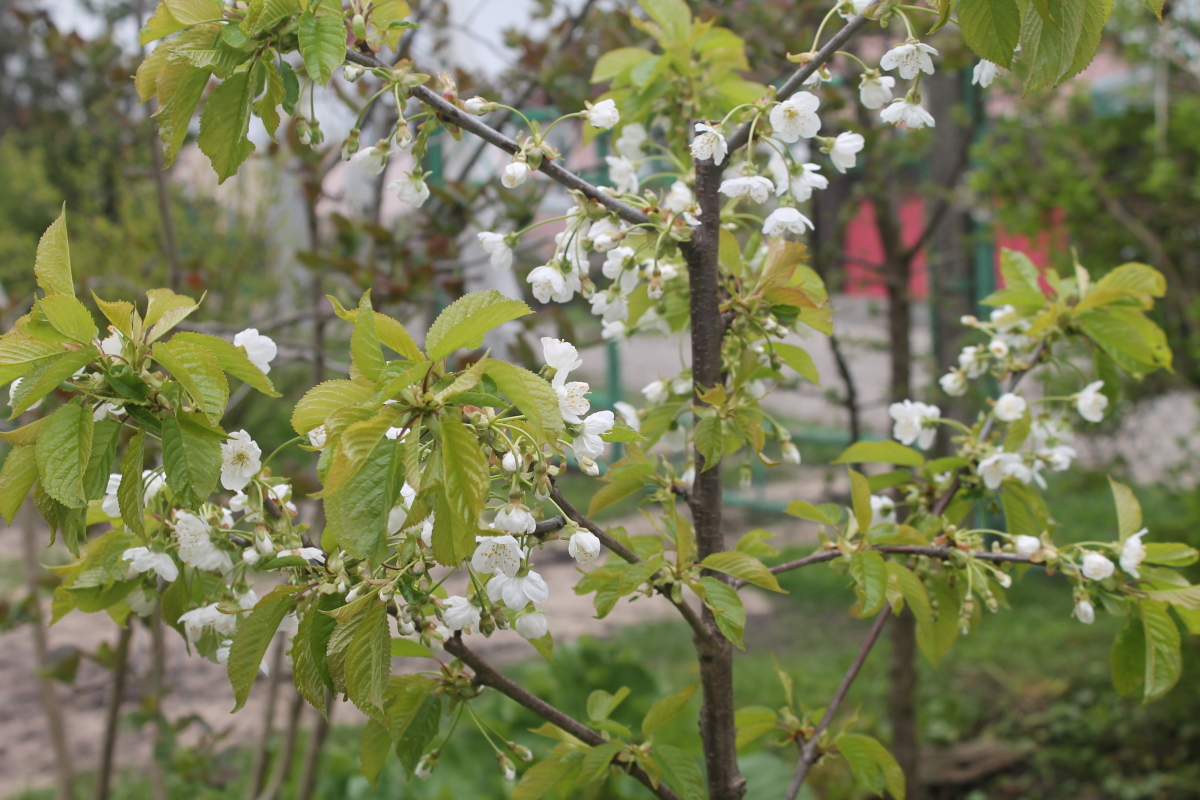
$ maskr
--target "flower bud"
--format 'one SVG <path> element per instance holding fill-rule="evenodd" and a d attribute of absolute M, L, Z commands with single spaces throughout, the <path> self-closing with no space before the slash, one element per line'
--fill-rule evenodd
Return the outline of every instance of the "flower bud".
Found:
<path fill-rule="evenodd" d="M 532 751 L 527 747 L 511 741 L 506 743 L 508 748 L 517 758 L 523 761 L 528 762 L 532 761 L 533 755 Z"/>
<path fill-rule="evenodd" d="M 402 636 L 411 636 L 415 631 L 415 627 L 411 621 L 398 618 L 396 624 L 397 632 Z"/>
<path fill-rule="evenodd" d="M 497 105 L 481 97 L 477 96 L 464 102 L 463 107 L 466 112 L 473 115 L 481 116 L 496 109 Z"/>
<path fill-rule="evenodd" d="M 783 461 L 798 466 L 801 462 L 801 456 L 799 451 L 794 443 L 789 440 L 783 442 L 781 448 Z"/>
<path fill-rule="evenodd" d="M 324 141 L 324 135 L 320 128 L 319 120 L 313 119 L 310 123 L 310 144 L 314 147 L 320 146 Z"/>
<path fill-rule="evenodd" d="M 352 31 L 358 40 L 365 40 L 367 37 L 367 33 L 365 24 L 365 20 L 362 14 L 355 14 L 352 19 Z"/>
<path fill-rule="evenodd" d="M 599 472 L 597 463 L 592 459 L 588 457 L 584 457 L 579 459 L 579 464 L 582 472 L 589 476 L 598 476 Z"/>
<path fill-rule="evenodd" d="M 516 773 L 515 766 L 511 760 L 503 753 L 496 753 L 498 764 L 502 772 L 504 780 L 511 782 L 516 780 Z"/>
<path fill-rule="evenodd" d="M 311 129 L 306 118 L 301 117 L 297 120 L 296 125 L 297 138 L 301 144 L 307 146 L 312 143 Z"/>
<path fill-rule="evenodd" d="M 519 462 L 514 450 L 511 450 L 502 457 L 502 468 L 509 473 L 515 473 L 519 467 Z"/>
<path fill-rule="evenodd" d="M 255 548 L 261 555 L 273 555 L 275 551 L 274 544 L 264 532 L 259 534 L 256 538 L 255 543 Z"/>
<path fill-rule="evenodd" d="M 348 64 L 343 67 L 343 76 L 347 81 L 352 83 L 357 81 L 364 73 L 364 69 L 360 66 Z"/>
<path fill-rule="evenodd" d="M 359 138 L 361 133 L 358 128 L 353 128 L 342 144 L 341 153 L 342 160 L 349 160 L 354 154 L 358 152 L 360 144 Z"/>
<path fill-rule="evenodd" d="M 428 779 L 437 765 L 439 757 L 439 752 L 435 750 L 421 757 L 414 772 L 417 777 L 424 780 Z"/>
<path fill-rule="evenodd" d="M 256 565 L 261 559 L 260 555 L 254 548 L 247 548 L 242 551 L 242 559 L 245 564 L 252 567 Z"/>

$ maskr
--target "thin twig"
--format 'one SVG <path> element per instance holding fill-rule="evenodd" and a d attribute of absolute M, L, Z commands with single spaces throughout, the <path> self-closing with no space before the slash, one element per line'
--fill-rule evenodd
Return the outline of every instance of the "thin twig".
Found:
<path fill-rule="evenodd" d="M 810 768 L 819 755 L 819 737 L 828 727 L 865 662 L 872 648 L 878 639 L 891 612 L 891 608 L 886 606 L 878 615 L 859 651 L 822 715 L 821 720 L 801 750 L 801 755 L 791 782 L 785 795 L 785 800 L 795 800 Z"/>
<path fill-rule="evenodd" d="M 474 672 L 476 683 L 497 690 L 527 709 L 587 744 L 594 746 L 608 743 L 601 735 L 591 728 L 579 722 L 525 689 L 502 674 L 476 653 L 466 646 L 461 637 L 461 633 L 457 633 L 445 642 L 445 649 L 461 661 Z M 649 788 L 654 795 L 662 800 L 679 800 L 678 796 L 662 782 L 655 788 L 649 776 L 636 765 L 630 765 L 630 774 Z"/>
<path fill-rule="evenodd" d="M 953 551 L 968 552 L 970 558 L 995 562 L 1018 563 L 1033 563 L 1029 557 L 1007 552 L 977 551 L 966 551 L 961 548 L 948 546 L 890 545 L 874 545 L 862 549 L 886 553 L 927 556 L 933 558 L 945 559 L 950 557 Z M 775 574 L 788 572 L 814 564 L 835 560 L 843 555 L 839 549 L 829 549 L 817 552 L 805 557 L 770 567 L 769 571 Z M 738 589 L 746 584 L 745 580 L 739 580 L 732 585 Z"/>

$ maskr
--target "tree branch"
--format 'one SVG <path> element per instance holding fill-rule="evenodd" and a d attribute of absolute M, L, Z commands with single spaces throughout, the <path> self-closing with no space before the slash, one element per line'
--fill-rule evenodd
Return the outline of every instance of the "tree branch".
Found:
<path fill-rule="evenodd" d="M 872 648 L 878 639 L 891 612 L 890 606 L 886 606 L 877 616 L 873 625 L 858 653 L 826 708 L 819 723 L 801 750 L 801 756 L 791 782 L 785 796 L 785 800 L 795 800 L 810 768 L 819 755 L 819 737 L 828 727 L 865 662 Z"/>
<path fill-rule="evenodd" d="M 776 93 L 776 98 L 785 99 L 798 90 L 809 77 L 832 58 L 835 53 L 840 49 L 864 27 L 872 20 L 861 13 L 851 20 L 827 42 L 825 46 L 819 49 L 812 59 L 795 71 L 779 88 Z M 751 123 L 747 122 L 726 140 L 728 149 L 731 152 L 746 145 L 749 140 Z M 865 10 L 870 11 L 874 6 Z"/>
<path fill-rule="evenodd" d="M 924 556 L 943 559 L 949 558 L 953 551 L 963 549 L 945 545 L 938 546 L 900 545 L 874 545 L 863 549 L 880 552 Z M 788 572 L 814 564 L 835 560 L 843 555 L 839 549 L 829 549 L 817 552 L 805 557 L 770 567 L 769 571 L 775 574 Z M 985 561 L 1015 563 L 1033 563 L 1029 557 L 1005 552 L 975 551 L 969 553 L 970 557 Z M 734 582 L 734 588 L 741 588 L 748 583 L 743 580 Z"/>
<path fill-rule="evenodd" d="M 525 689 L 502 674 L 476 653 L 466 646 L 459 632 L 453 637 L 445 641 L 445 649 L 473 671 L 476 683 L 499 691 L 522 706 L 589 745 L 594 746 L 608 743 L 601 735 Z M 659 783 L 657 789 L 653 786 L 650 777 L 636 765 L 630 765 L 630 774 L 649 788 L 660 800 L 679 800 L 678 796 L 663 783 Z"/>

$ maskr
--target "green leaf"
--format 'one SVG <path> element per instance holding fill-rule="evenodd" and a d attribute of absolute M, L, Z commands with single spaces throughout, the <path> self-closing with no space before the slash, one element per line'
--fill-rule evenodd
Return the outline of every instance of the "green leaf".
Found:
<path fill-rule="evenodd" d="M 159 342 L 152 347 L 153 359 L 163 365 L 214 423 L 218 422 L 223 414 L 229 397 L 229 390 L 221 363 L 213 352 L 202 345 L 176 339 L 169 342 Z"/>
<path fill-rule="evenodd" d="M 91 314 L 81 302 L 74 297 L 60 294 L 47 296 L 36 303 L 37 309 L 44 314 L 51 326 L 69 340 L 86 345 L 93 341 L 97 336 L 97 329 Z"/>
<path fill-rule="evenodd" d="M 459 563 L 474 552 L 476 531 L 490 484 L 490 471 L 487 460 L 472 429 L 468 429 L 456 415 L 448 415 L 442 418 L 441 434 L 444 495 L 447 506 L 453 516 L 454 532 L 450 542 L 443 540 L 440 551 L 439 561 L 447 566 Z M 435 538 L 434 546 L 438 550 L 438 543 Z"/>
<path fill-rule="evenodd" d="M 885 463 L 906 466 L 920 467 L 924 464 L 924 458 L 919 452 L 894 441 L 871 442 L 861 441 L 853 444 L 848 448 L 832 463 L 836 464 L 871 463 Z"/>
<path fill-rule="evenodd" d="M 549 382 L 530 371 L 503 361 L 489 360 L 484 373 L 495 382 L 499 390 L 525 415 L 534 436 L 538 441 L 556 443 L 564 434 L 564 423 L 559 409 L 558 396 Z"/>
<path fill-rule="evenodd" d="M 1142 622 L 1138 615 L 1130 614 L 1125 626 L 1117 633 L 1111 652 L 1110 659 L 1114 687 L 1120 696 L 1129 695 L 1143 683 L 1146 665 L 1146 637 Z"/>
<path fill-rule="evenodd" d="M 290 422 L 296 432 L 303 435 L 324 424 L 330 415 L 342 408 L 371 401 L 375 387 L 346 380 L 329 380 L 321 383 L 309 390 L 296 405 Z"/>
<path fill-rule="evenodd" d="M 651 52 L 639 47 L 623 47 L 606 52 L 596 61 L 591 77 L 591 83 L 598 83 L 611 80 L 629 72 L 640 63 L 654 56 Z"/>
<path fill-rule="evenodd" d="M 906 785 L 903 772 L 893 756 L 874 738 L 862 735 L 844 733 L 836 738 L 835 743 L 839 751 L 849 764 L 857 782 L 877 794 L 883 796 L 885 790 L 898 800 L 905 800 Z"/>
<path fill-rule="evenodd" d="M 1007 69 L 1011 63 L 1014 50 L 1020 38 L 1021 14 L 1016 0 L 959 0 L 957 7 L 959 25 L 966 43 L 979 57 L 993 62 Z"/>
<path fill-rule="evenodd" d="M 933 610 L 925 586 L 915 573 L 898 562 L 884 560 L 888 575 L 889 591 L 894 586 L 915 617 L 918 629 L 929 628 L 934 622 Z M 893 608 L 897 614 L 900 610 L 899 605 L 893 602 Z"/>
<path fill-rule="evenodd" d="M 87 365 L 98 356 L 98 351 L 89 345 L 76 350 L 63 352 L 58 356 L 41 360 L 24 377 L 21 384 L 13 394 L 13 402 L 10 420 L 14 419 L 33 406 L 62 383 L 72 377 L 81 368 Z"/>
<path fill-rule="evenodd" d="M 579 779 L 581 785 L 604 780 L 607 775 L 609 765 L 622 748 L 621 744 L 617 742 L 612 742 L 592 747 L 587 753 L 581 763 Z"/>
<path fill-rule="evenodd" d="M 859 617 L 866 617 L 878 612 L 883 606 L 887 599 L 888 572 L 884 559 L 876 550 L 862 550 L 853 554 L 850 560 L 849 571 L 855 582 L 855 591 L 859 598 Z"/>
<path fill-rule="evenodd" d="M 121 462 L 121 480 L 117 491 L 118 502 L 122 519 L 129 529 L 141 536 L 145 535 L 144 517 L 145 503 L 145 489 L 143 476 L 145 431 L 139 428 L 137 433 L 131 438 Z"/>
<path fill-rule="evenodd" d="M 736 746 L 739 750 L 778 729 L 776 712 L 770 708 L 750 706 L 739 710 L 735 715 L 735 723 L 737 731 Z"/>
<path fill-rule="evenodd" d="M 696 450 L 703 458 L 702 472 L 710 470 L 719 464 L 724 451 L 725 435 L 723 422 L 717 415 L 709 415 L 701 418 L 696 425 L 694 431 L 694 441 Z"/>
<path fill-rule="evenodd" d="M 316 16 L 310 10 L 300 16 L 298 30 L 299 48 L 310 78 L 322 87 L 328 84 L 334 72 L 345 60 L 347 34 L 345 23 L 340 13 Z"/>
<path fill-rule="evenodd" d="M 628 687 L 621 687 L 615 694 L 602 690 L 596 690 L 590 693 L 586 704 L 586 708 L 589 719 L 594 722 L 607 720 L 620 704 L 630 695 L 631 691 Z"/>
<path fill-rule="evenodd" d="M 38 476 L 38 470 L 35 446 L 16 446 L 10 450 L 0 471 L 0 512 L 9 526 L 13 525 L 17 515 Z"/>
<path fill-rule="evenodd" d="M 465 294 L 449 306 L 438 316 L 426 335 L 425 350 L 430 360 L 437 361 L 462 348 L 474 349 L 479 347 L 487 333 L 502 324 L 532 313 L 531 309 L 523 302 L 506 297 L 494 289 Z"/>
<path fill-rule="evenodd" d="M 73 281 L 69 250 L 65 206 L 65 202 L 60 214 L 41 236 L 37 247 L 34 270 L 36 283 L 48 296 L 55 295 L 74 297 Z"/>
<path fill-rule="evenodd" d="M 377 381 L 385 364 L 380 343 L 375 326 L 375 318 L 370 298 L 370 290 L 361 297 L 354 324 L 354 328 L 351 340 L 351 377 L 355 378 L 359 373 L 372 381 Z"/>
<path fill-rule="evenodd" d="M 1163 697 L 1178 682 L 1182 669 L 1179 630 L 1168 612 L 1166 603 L 1153 600 L 1143 600 L 1139 603 L 1145 634 L 1145 665 L 1143 702 L 1148 703 Z"/>
<path fill-rule="evenodd" d="M 331 611 L 342 602 L 336 595 L 323 595 L 302 615 L 292 646 L 294 684 L 301 695 L 324 715 L 327 713 L 325 702 L 325 688 L 333 686 L 328 670 L 326 648 L 338 621 L 324 612 Z"/>
<path fill-rule="evenodd" d="M 678 42 L 685 40 L 691 25 L 691 13 L 687 3 L 682 0 L 639 0 L 639 4 L 646 12 L 663 30 L 665 42 Z"/>
<path fill-rule="evenodd" d="M 160 288 L 147 290 L 147 310 L 143 325 L 158 335 L 151 335 L 148 340 L 153 341 L 162 336 L 197 307 L 196 301 L 185 295 L 178 294 L 169 289 Z"/>
<path fill-rule="evenodd" d="M 343 661 L 346 692 L 351 701 L 367 715 L 376 718 L 384 713 L 384 695 L 390 673 L 390 628 L 385 604 L 373 598 L 364 613 L 358 615 L 354 636 L 345 649 Z"/>
<path fill-rule="evenodd" d="M 408 639 L 393 637 L 391 641 L 391 657 L 398 657 L 432 658 L 434 656 L 427 647 L 419 642 Z"/>
<path fill-rule="evenodd" d="M 283 618 L 294 606 L 293 594 L 301 590 L 299 586 L 279 585 L 260 600 L 249 614 L 239 621 L 230 650 L 227 666 L 227 672 L 234 691 L 236 712 L 244 706 L 271 641 Z"/>
<path fill-rule="evenodd" d="M 158 72 L 156 78 L 156 85 L 159 108 L 155 115 L 159 125 L 159 134 L 165 159 L 164 168 L 171 165 L 187 137 L 194 113 L 210 77 L 208 70 L 194 67 L 184 59 L 172 54 Z"/>
<path fill-rule="evenodd" d="M 734 550 L 711 554 L 700 563 L 702 567 L 739 578 L 762 588 L 781 593 L 786 593 L 780 586 L 776 578 L 760 560 L 746 553 Z"/>
<path fill-rule="evenodd" d="M 386 533 L 387 518 L 396 501 L 403 481 L 398 444 L 381 436 L 372 451 L 351 480 L 335 493 L 325 497 L 325 508 L 329 532 L 340 547 L 355 557 L 373 559 L 382 554 Z"/>
<path fill-rule="evenodd" d="M 1146 552 L 1145 563 L 1179 567 L 1192 565 L 1200 558 L 1200 552 L 1193 548 L 1181 543 L 1145 543 Z"/>
<path fill-rule="evenodd" d="M 385 441 L 385 433 L 394 426 L 401 412 L 395 406 L 385 406 L 368 419 L 352 423 L 343 431 L 331 453 L 329 466 L 324 477 L 324 489 L 315 496 L 327 497 L 333 494 L 351 481 L 367 461 L 380 443 Z"/>
<path fill-rule="evenodd" d="M 852 506 L 855 519 L 861 536 L 865 537 L 870 529 L 874 516 L 874 512 L 870 502 L 871 496 L 870 484 L 866 477 L 852 469 L 848 471 L 851 484 Z"/>
<path fill-rule="evenodd" d="M 85 497 L 90 501 L 104 497 L 119 443 L 122 424 L 110 419 L 94 422 L 92 447 L 88 463 L 85 469 L 83 481 Z"/>
<path fill-rule="evenodd" d="M 391 753 L 393 744 L 391 736 L 386 727 L 373 719 L 368 719 L 360 737 L 359 758 L 360 768 L 364 776 L 373 789 L 377 787 L 378 776 L 385 765 Z"/>
<path fill-rule="evenodd" d="M 56 410 L 46 421 L 35 445 L 40 485 L 49 497 L 69 508 L 84 508 L 87 503 L 83 480 L 85 470 L 91 455 L 94 424 L 91 410 L 81 405 L 75 400 Z"/>
<path fill-rule="evenodd" d="M 774 343 L 771 347 L 777 355 L 779 355 L 788 366 L 815 385 L 820 385 L 819 373 L 816 366 L 808 352 L 799 346 L 782 343 Z"/>
<path fill-rule="evenodd" d="M 576 768 L 576 763 L 564 761 L 556 755 L 535 764 L 523 773 L 513 792 L 511 800 L 539 800 L 550 792 Z"/>
<path fill-rule="evenodd" d="M 1115 480 L 1110 476 L 1109 481 L 1117 511 L 1119 540 L 1123 541 L 1131 535 L 1140 531 L 1143 527 L 1141 506 L 1132 490 L 1127 486 Z"/>
<path fill-rule="evenodd" d="M 682 691 L 663 698 L 654 703 L 644 717 L 641 727 L 642 736 L 646 736 L 680 714 L 687 706 L 697 691 L 698 684 L 691 684 Z"/>
<path fill-rule="evenodd" d="M 821 508 L 802 500 L 796 500 L 790 502 L 786 508 L 785 513 L 799 518 L 811 520 L 823 524 L 836 525 L 838 520 L 829 516 Z"/>
<path fill-rule="evenodd" d="M 222 19 L 223 4 L 216 0 L 162 0 L 173 18 L 182 24 L 189 26 Z"/>
<path fill-rule="evenodd" d="M 437 735 L 440 725 L 442 706 L 441 699 L 431 693 L 433 685 L 425 684 L 430 687 L 420 705 L 410 714 L 406 715 L 406 720 L 402 726 L 389 709 L 389 722 L 393 737 L 399 736 L 396 742 L 396 752 L 409 778 L 411 779 L 424 751 Z"/>
<path fill-rule="evenodd" d="M 705 800 L 707 796 L 707 787 L 703 771 L 693 756 L 679 748 L 663 744 L 655 744 L 653 755 L 662 767 L 666 781 L 681 800 Z"/>
<path fill-rule="evenodd" d="M 1020 42 L 1021 56 L 1017 63 L 1027 75 L 1025 79 L 1025 94 L 1058 85 L 1064 78 L 1074 59 L 1076 47 L 1082 32 L 1084 2 L 1063 2 L 1058 5 L 1062 12 L 1061 24 L 1057 26 L 1047 23 L 1040 14 L 1026 13 L 1023 23 Z"/>
<path fill-rule="evenodd" d="M 209 159 L 218 176 L 218 183 L 222 183 L 237 172 L 238 168 L 256 148 L 247 136 L 251 117 L 252 95 L 248 72 L 240 72 L 221 82 L 207 100 L 201 116 L 200 131 L 197 142 L 201 150 Z"/>
<path fill-rule="evenodd" d="M 208 425 L 201 414 L 178 411 L 173 415 L 166 416 L 162 423 L 162 451 L 167 485 L 179 496 L 197 501 L 211 494 L 217 483 L 221 468 L 221 443 L 225 437 L 219 430 Z"/>
<path fill-rule="evenodd" d="M 204 347 L 215 355 L 220 365 L 226 373 L 248 384 L 253 388 L 272 397 L 280 397 L 279 393 L 275 390 L 271 381 L 249 358 L 244 347 L 236 345 L 218 337 L 194 332 L 178 332 L 172 338 L 172 343 L 183 342 Z"/>
<path fill-rule="evenodd" d="M 742 638 L 745 627 L 746 617 L 744 606 L 737 592 L 717 578 L 705 576 L 699 579 L 705 593 L 704 602 L 714 613 L 718 627 L 722 634 L 740 649 L 744 649 Z"/>
<path fill-rule="evenodd" d="M 182 30 L 187 26 L 174 18 L 166 4 L 160 3 L 152 15 L 140 31 L 139 41 L 142 46 Z M 160 48 L 165 54 L 169 48 Z M 159 52 L 159 48 L 156 48 L 151 55 Z M 143 101 L 147 98 L 143 97 Z"/>
<path fill-rule="evenodd" d="M 5 384 L 26 374 L 37 366 L 39 362 L 56 357 L 61 356 L 64 351 L 61 344 L 41 341 L 27 337 L 19 332 L 12 332 L 0 337 L 0 384 Z"/>

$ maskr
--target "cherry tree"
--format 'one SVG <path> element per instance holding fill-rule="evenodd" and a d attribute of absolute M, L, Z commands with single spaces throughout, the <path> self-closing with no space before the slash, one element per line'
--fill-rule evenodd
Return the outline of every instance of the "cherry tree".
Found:
<path fill-rule="evenodd" d="M 363 771 L 373 781 L 394 752 L 410 776 L 429 777 L 461 720 L 487 727 L 470 705 L 487 688 L 543 717 L 547 754 L 491 739 L 498 768 L 522 799 L 548 796 L 625 771 L 659 798 L 741 798 L 738 746 L 767 736 L 797 752 L 790 800 L 820 760 L 843 758 L 863 787 L 904 797 L 904 777 L 891 754 L 837 713 L 889 617 L 910 608 L 922 651 L 934 662 L 992 611 L 1022 571 L 1041 568 L 1071 584 L 1081 625 L 1106 612 L 1128 618 L 1113 648 L 1114 684 L 1149 701 L 1167 693 L 1180 676 L 1180 621 L 1200 632 L 1200 591 L 1175 570 L 1199 557 L 1183 544 L 1148 542 L 1134 493 L 1114 480 L 1115 526 L 1084 541 L 1061 546 L 1043 498 L 1044 473 L 1070 469 L 1074 427 L 1103 420 L 1120 371 L 1135 377 L 1172 366 L 1164 335 L 1147 314 L 1168 289 L 1154 268 L 1131 262 L 1094 282 L 1086 271 L 1041 274 L 1023 254 L 1005 251 L 991 318 L 962 320 L 980 336 L 938 384 L 952 396 L 990 375 L 1002 388 L 973 418 L 945 419 L 936 405 L 908 399 L 891 405 L 894 441 L 853 444 L 837 463 L 891 465 L 870 475 L 848 466 L 849 505 L 792 501 L 787 513 L 819 524 L 820 546 L 808 557 L 767 566 L 775 551 L 758 531 L 730 543 L 722 512 L 722 473 L 732 465 L 799 463 L 801 452 L 761 401 L 788 372 L 816 379 L 809 353 L 785 339 L 796 330 L 832 333 L 833 309 L 801 241 L 812 225 L 804 211 L 824 165 L 797 156 L 806 142 L 843 172 L 871 155 L 847 117 L 822 110 L 822 83 L 833 69 L 857 70 L 862 104 L 901 129 L 936 125 L 920 98 L 920 76 L 934 73 L 938 52 L 920 38 L 954 19 L 982 62 L 979 83 L 1010 69 L 1032 90 L 1067 80 L 1091 61 L 1108 8 L 1102 0 L 1064 0 L 1057 11 L 1017 0 L 946 0 L 932 7 L 849 1 L 832 6 L 795 72 L 773 89 L 744 79 L 744 42 L 731 31 L 693 17 L 684 0 L 643 0 L 630 18 L 654 45 L 605 52 L 592 75 L 609 90 L 582 109 L 541 125 L 487 97 L 461 98 L 449 77 L 432 78 L 407 59 L 387 60 L 410 22 L 404 1 L 163 0 L 141 33 L 144 44 L 161 40 L 135 76 L 142 99 L 156 98 L 165 158 L 175 157 L 201 104 L 198 144 L 222 181 L 233 177 L 255 148 L 247 133 L 254 116 L 275 136 L 284 114 L 295 116 L 305 145 L 324 141 L 310 98 L 339 72 L 395 99 L 401 119 L 384 139 L 365 144 L 355 128 L 341 149 L 375 175 L 404 150 L 416 165 L 388 188 L 413 207 L 429 198 L 425 166 L 433 137 L 472 135 L 509 156 L 496 181 L 510 189 L 541 176 L 562 186 L 573 200 L 549 259 L 524 277 L 539 304 L 587 299 L 607 338 L 687 331 L 691 352 L 679 370 L 644 387 L 645 406 L 594 410 L 573 343 L 544 336 L 538 372 L 478 351 L 489 330 L 534 313 L 527 303 L 488 289 L 450 303 L 417 344 L 401 322 L 374 309 L 369 292 L 334 311 L 353 326 L 349 375 L 314 385 L 291 411 L 296 443 L 316 453 L 326 525 L 318 537 L 298 520 L 289 485 L 248 433 L 221 427 L 233 377 L 271 398 L 275 343 L 252 328 L 230 340 L 177 329 L 199 303 L 167 289 L 150 290 L 144 305 L 92 295 L 108 332 L 74 291 L 65 212 L 41 238 L 34 270 L 42 296 L 0 341 L 0 375 L 9 382 L 14 419 L 61 388 L 71 399 L 2 438 L 14 445 L 0 473 L 0 512 L 10 521 L 28 495 L 76 559 L 61 571 L 54 614 L 107 610 L 115 619 L 161 616 L 203 658 L 226 664 L 238 707 L 245 703 L 276 631 L 289 629 L 295 688 L 318 710 L 346 698 L 369 717 L 360 743 Z M 472 638 L 519 634 L 547 655 L 555 645 L 543 609 L 556 601 L 536 567 L 547 548 L 565 548 L 583 571 L 575 592 L 592 595 L 599 618 L 635 595 L 673 606 L 693 634 L 700 682 L 656 701 L 636 732 L 612 716 L 629 691 L 591 693 L 585 720 L 572 718 L 501 673 L 478 653 Z M 732 681 L 747 622 L 742 591 L 782 591 L 776 575 L 823 563 L 846 577 L 857 595 L 851 614 L 874 622 L 833 697 L 803 699 L 783 672 L 786 707 L 737 709 Z M 586 140 L 611 135 L 610 186 L 594 185 L 568 170 L 547 137 L 560 124 Z M 608 442 L 625 445 L 585 514 L 564 498 L 555 481 L 572 467 L 597 478 Z M 595 512 L 640 493 L 657 533 L 637 537 L 593 523 Z M 654 732 L 699 696 L 699 763 L 689 752 L 654 741 Z M 1023 380 L 1039 369 L 1077 378 L 1086 352 L 1097 371 L 1067 396 L 1034 396 Z M 896 39 L 875 67 L 838 54 L 850 38 L 876 24 Z M 479 232 L 478 244 L 496 269 L 507 270 L 524 231 Z M 1004 509 L 1006 531 L 973 526 L 971 509 L 996 502 Z M 525 123 L 515 139 L 486 124 L 502 108 Z M 925 458 L 940 430 L 952 441 L 953 456 Z M 670 437 L 686 442 L 681 462 L 662 443 Z"/>

